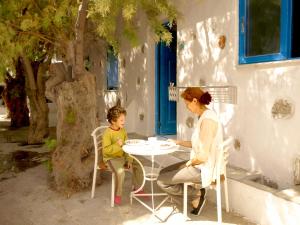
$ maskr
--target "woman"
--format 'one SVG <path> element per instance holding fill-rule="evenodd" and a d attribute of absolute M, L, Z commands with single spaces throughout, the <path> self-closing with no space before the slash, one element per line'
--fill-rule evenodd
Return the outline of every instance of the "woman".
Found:
<path fill-rule="evenodd" d="M 193 182 L 197 183 L 201 182 L 200 197 L 198 197 L 192 201 L 193 209 L 190 213 L 199 215 L 205 203 L 206 188 L 215 180 L 216 176 L 215 165 L 217 152 L 221 143 L 223 142 L 222 127 L 215 112 L 206 107 L 211 101 L 211 95 L 207 92 L 203 92 L 199 87 L 189 87 L 181 95 L 186 105 L 187 109 L 198 116 L 198 120 L 195 125 L 191 140 L 191 141 L 170 140 L 179 145 L 192 148 L 190 156 L 190 160 L 172 165 L 161 170 L 157 182 L 160 188 L 172 196 L 179 196 L 183 194 L 183 183 L 188 182 Z M 189 195 L 194 195 L 200 191 L 187 190 Z"/>

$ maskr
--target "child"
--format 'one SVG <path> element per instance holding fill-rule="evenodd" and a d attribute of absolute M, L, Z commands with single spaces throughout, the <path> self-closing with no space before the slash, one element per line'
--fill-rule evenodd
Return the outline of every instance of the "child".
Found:
<path fill-rule="evenodd" d="M 116 176 L 116 184 L 115 197 L 114 201 L 117 205 L 121 204 L 121 199 L 123 186 L 125 175 L 124 169 L 132 168 L 133 173 L 132 174 L 133 187 L 136 189 L 139 188 L 143 180 L 143 176 L 142 171 L 140 167 L 128 154 L 123 151 L 122 147 L 124 143 L 127 138 L 127 134 L 124 128 L 125 121 L 126 111 L 125 109 L 119 106 L 114 106 L 108 110 L 107 119 L 110 125 L 103 133 L 103 160 L 110 168 Z"/>

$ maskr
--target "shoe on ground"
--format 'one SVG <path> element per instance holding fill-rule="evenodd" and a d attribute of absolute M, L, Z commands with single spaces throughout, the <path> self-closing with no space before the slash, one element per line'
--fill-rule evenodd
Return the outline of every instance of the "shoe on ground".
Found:
<path fill-rule="evenodd" d="M 114 202 L 116 205 L 120 205 L 121 203 L 121 196 L 115 196 L 114 201 Z"/>
<path fill-rule="evenodd" d="M 198 205 L 197 207 L 192 209 L 191 214 L 198 215 L 200 215 L 201 211 L 202 211 L 204 206 L 206 202 L 206 192 L 205 188 L 202 188 L 201 190 L 201 194 Z"/>

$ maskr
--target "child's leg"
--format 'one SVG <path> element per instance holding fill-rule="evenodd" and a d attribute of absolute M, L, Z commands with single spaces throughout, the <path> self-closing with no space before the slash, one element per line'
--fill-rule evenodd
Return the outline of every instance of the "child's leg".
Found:
<path fill-rule="evenodd" d="M 138 189 L 142 184 L 144 178 L 143 175 L 142 169 L 140 165 L 135 161 L 137 160 L 133 160 L 132 167 L 132 182 L 135 189 Z"/>
<path fill-rule="evenodd" d="M 115 192 L 116 196 L 122 196 L 122 192 L 125 175 L 124 167 L 125 159 L 123 158 L 116 158 L 108 161 L 108 164 L 111 169 L 116 176 L 116 187 Z"/>

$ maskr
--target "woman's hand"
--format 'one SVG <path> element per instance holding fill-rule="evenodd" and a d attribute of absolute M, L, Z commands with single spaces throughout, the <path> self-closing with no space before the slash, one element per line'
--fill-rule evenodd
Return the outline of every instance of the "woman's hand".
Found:
<path fill-rule="evenodd" d="M 167 139 L 168 142 L 172 142 L 176 144 L 177 145 L 179 145 L 180 140 L 179 142 L 179 140 L 171 139 Z"/>
<path fill-rule="evenodd" d="M 190 160 L 188 161 L 187 161 L 185 165 L 186 165 L 186 167 L 192 166 L 192 161 Z"/>
<path fill-rule="evenodd" d="M 187 161 L 185 165 L 186 165 L 186 167 L 192 166 L 199 165 L 203 163 L 203 161 L 198 160 L 200 159 L 194 158 L 192 159 L 188 161 Z"/>
<path fill-rule="evenodd" d="M 175 143 L 177 145 L 179 145 L 185 147 L 191 148 L 192 146 L 191 141 L 178 140 L 172 139 L 167 139 L 167 141 Z"/>

